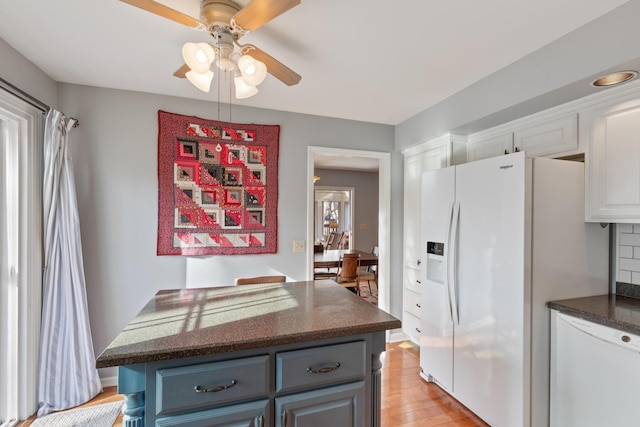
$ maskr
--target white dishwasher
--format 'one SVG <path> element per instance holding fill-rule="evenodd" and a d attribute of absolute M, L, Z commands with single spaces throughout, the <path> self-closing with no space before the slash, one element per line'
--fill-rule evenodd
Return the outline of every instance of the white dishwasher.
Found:
<path fill-rule="evenodd" d="M 597 427 L 610 426 L 615 427 L 640 426 L 640 336 L 631 334 L 597 324 L 552 310 L 551 327 L 550 427 Z"/>

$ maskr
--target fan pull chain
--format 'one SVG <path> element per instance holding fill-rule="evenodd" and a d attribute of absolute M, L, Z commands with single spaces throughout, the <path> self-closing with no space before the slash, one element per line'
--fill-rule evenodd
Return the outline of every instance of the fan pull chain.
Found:
<path fill-rule="evenodd" d="M 217 120 L 220 121 L 220 72 L 215 73 L 217 74 Z"/>
<path fill-rule="evenodd" d="M 229 82 L 229 122 L 232 122 L 232 83 L 230 79 Z"/>

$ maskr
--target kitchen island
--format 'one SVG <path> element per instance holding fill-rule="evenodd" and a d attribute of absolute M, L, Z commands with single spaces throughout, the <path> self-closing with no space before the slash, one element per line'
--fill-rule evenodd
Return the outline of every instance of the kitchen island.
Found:
<path fill-rule="evenodd" d="M 96 360 L 97 368 L 118 366 L 118 392 L 125 395 L 124 425 L 129 427 L 190 425 L 195 426 L 225 425 L 286 426 L 290 425 L 374 426 L 380 426 L 380 354 L 385 350 L 385 330 L 400 328 L 401 322 L 330 280 L 289 283 L 159 291 Z"/>

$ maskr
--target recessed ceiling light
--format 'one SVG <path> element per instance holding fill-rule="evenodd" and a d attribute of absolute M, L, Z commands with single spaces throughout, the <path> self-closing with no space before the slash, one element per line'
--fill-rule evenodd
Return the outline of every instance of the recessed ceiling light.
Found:
<path fill-rule="evenodd" d="M 635 71 L 619 71 L 601 77 L 593 81 L 591 85 L 598 87 L 606 87 L 615 85 L 626 82 L 636 77 L 638 73 Z"/>

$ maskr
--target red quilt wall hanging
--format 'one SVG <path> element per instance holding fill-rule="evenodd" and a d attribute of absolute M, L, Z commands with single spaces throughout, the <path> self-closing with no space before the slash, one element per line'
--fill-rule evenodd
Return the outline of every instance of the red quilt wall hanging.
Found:
<path fill-rule="evenodd" d="M 274 125 L 239 124 L 216 121 L 159 111 L 158 164 L 159 199 L 158 236 L 157 255 L 190 255 L 275 253 L 277 249 L 278 155 L 280 126 Z"/>

